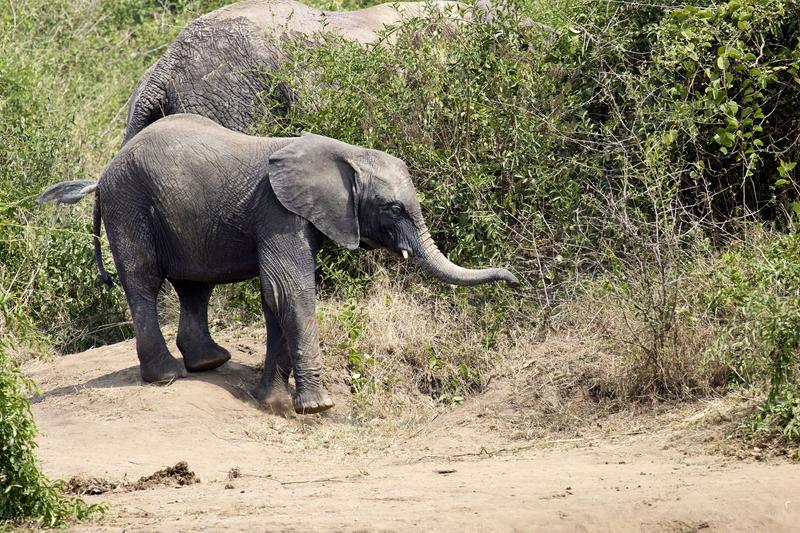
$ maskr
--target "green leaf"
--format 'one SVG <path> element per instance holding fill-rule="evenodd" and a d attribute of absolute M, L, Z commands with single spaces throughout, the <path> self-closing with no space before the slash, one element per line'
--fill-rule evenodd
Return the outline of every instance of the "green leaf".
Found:
<path fill-rule="evenodd" d="M 797 220 L 800 221 L 800 201 L 795 200 L 791 202 L 790 206 Z"/>
<path fill-rule="evenodd" d="M 778 168 L 779 175 L 783 178 L 789 178 L 791 173 L 796 166 L 796 162 L 786 162 L 780 159 L 780 164 Z"/>
<path fill-rule="evenodd" d="M 727 148 L 733 146 L 735 139 L 733 134 L 729 131 L 722 128 L 718 128 L 714 136 L 713 139 L 717 144 Z M 723 152 L 727 154 L 727 151 Z"/>

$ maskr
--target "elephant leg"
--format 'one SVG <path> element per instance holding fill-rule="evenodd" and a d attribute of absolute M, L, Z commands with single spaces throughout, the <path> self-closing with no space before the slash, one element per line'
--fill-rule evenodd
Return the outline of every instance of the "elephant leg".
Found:
<path fill-rule="evenodd" d="M 126 290 L 127 297 L 131 312 L 135 332 L 137 353 L 140 364 L 140 372 L 143 380 L 147 382 L 167 382 L 185 376 L 186 372 L 183 364 L 172 356 L 167 347 L 159 326 L 156 305 L 158 290 L 150 292 L 130 291 Z"/>
<path fill-rule="evenodd" d="M 157 297 L 165 278 L 161 272 L 155 252 L 154 240 L 148 216 L 133 209 L 129 210 L 118 209 L 117 211 L 110 210 L 110 216 L 106 220 L 106 227 L 116 268 L 129 305 L 135 334 L 137 355 L 140 363 L 140 370 L 143 380 L 147 382 L 166 382 L 187 375 L 183 363 L 170 354 L 159 326 L 157 310 Z"/>
<path fill-rule="evenodd" d="M 273 264 L 267 260 L 263 251 L 260 258 L 262 297 L 266 306 L 276 318 L 285 338 L 292 370 L 294 374 L 296 389 L 292 399 L 295 411 L 299 413 L 317 413 L 335 406 L 329 394 L 322 384 L 320 350 L 316 324 L 314 274 L 314 252 L 298 243 L 282 254 L 276 256 L 292 258 L 297 263 L 291 266 L 285 261 L 277 261 Z M 268 375 L 274 365 L 280 367 L 278 359 L 273 363 L 269 361 L 271 357 L 268 351 L 263 382 L 270 383 L 276 377 Z"/>
<path fill-rule="evenodd" d="M 172 281 L 180 301 L 180 312 L 179 327 L 177 337 L 177 345 L 184 358 L 184 363 L 187 370 L 192 372 L 209 370 L 219 367 L 230 359 L 230 353 L 212 340 L 208 327 L 208 304 L 213 288 L 211 284 L 183 281 Z"/>
<path fill-rule="evenodd" d="M 271 406 L 280 406 L 286 400 L 290 400 L 288 380 L 292 369 L 288 346 L 284 335 L 277 318 L 264 300 L 262 294 L 267 335 L 267 343 L 264 367 L 260 383 L 252 392 L 255 398 Z"/>
<path fill-rule="evenodd" d="M 130 309 L 135 333 L 137 355 L 140 363 L 140 372 L 143 380 L 147 382 L 167 382 L 185 376 L 186 371 L 182 363 L 170 354 L 160 329 L 157 312 L 157 296 L 163 281 L 151 275 L 133 273 L 120 271 L 120 281 L 124 288 Z"/>
<path fill-rule="evenodd" d="M 291 298 L 282 302 L 278 297 L 278 309 L 273 310 L 277 317 L 286 338 L 296 388 L 293 398 L 293 405 L 296 413 L 307 414 L 320 412 L 335 406 L 323 384 L 321 378 L 322 369 L 315 313 L 315 290 L 311 289 L 296 289 L 290 292 Z"/>

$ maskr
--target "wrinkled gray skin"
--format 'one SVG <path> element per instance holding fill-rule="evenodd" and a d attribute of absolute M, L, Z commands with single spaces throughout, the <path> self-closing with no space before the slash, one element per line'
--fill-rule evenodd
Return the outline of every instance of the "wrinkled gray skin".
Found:
<path fill-rule="evenodd" d="M 95 253 L 102 278 L 109 279 L 102 265 L 98 238 L 102 215 L 119 277 L 131 309 L 142 378 L 149 382 L 167 381 L 184 376 L 186 372 L 214 369 L 229 360 L 229 352 L 212 341 L 207 324 L 208 302 L 214 285 L 260 277 L 263 307 L 267 328 L 267 348 L 263 378 L 254 393 L 261 401 L 274 402 L 286 397 L 288 378 L 294 372 L 296 390 L 292 399 L 296 412 L 314 413 L 334 406 L 320 379 L 321 367 L 315 315 L 315 257 L 325 236 L 348 249 L 381 247 L 414 258 L 435 277 L 447 283 L 467 286 L 501 280 L 514 286 L 518 280 L 505 269 L 468 270 L 450 263 L 435 246 L 424 222 L 414 186 L 403 161 L 379 151 L 356 147 L 325 137 L 310 134 L 297 138 L 261 138 L 226 130 L 206 118 L 181 113 L 156 122 L 127 143 L 110 164 L 99 181 L 61 182 L 44 191 L 39 200 L 73 203 L 95 190 Z M 157 294 L 166 278 L 175 286 L 181 305 L 177 345 L 184 358 L 183 364 L 170 354 L 158 325 L 156 306 Z"/>
<path fill-rule="evenodd" d="M 287 39 L 300 38 L 311 44 L 318 41 L 321 33 L 331 33 L 349 41 L 364 44 L 376 42 L 385 25 L 392 25 L 416 16 L 424 16 L 427 9 L 437 9 L 456 19 L 467 19 L 470 15 L 459 2 L 435 1 L 426 8 L 425 2 L 405 2 L 382 4 L 351 12 L 322 11 L 291 0 L 246 0 L 216 10 L 193 21 L 182 31 L 163 56 L 141 78 L 132 95 L 124 139 L 125 143 L 149 124 L 164 116 L 180 113 L 191 113 L 204 116 L 234 131 L 245 131 L 255 115 L 260 95 L 270 90 L 270 74 L 287 59 L 285 48 Z M 288 106 L 291 99 L 290 88 L 281 85 L 273 96 Z M 488 4 L 482 3 L 478 7 L 486 21 L 491 20 Z"/>

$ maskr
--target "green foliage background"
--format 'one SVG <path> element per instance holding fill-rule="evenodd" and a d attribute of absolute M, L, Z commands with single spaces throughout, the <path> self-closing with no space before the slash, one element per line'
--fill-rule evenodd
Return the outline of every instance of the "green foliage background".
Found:
<path fill-rule="evenodd" d="M 391 31 L 397 45 L 362 48 L 335 42 L 329 48 L 299 49 L 276 81 L 290 81 L 298 99 L 286 121 L 253 125 L 255 133 L 289 135 L 304 129 L 393 153 L 408 162 L 419 189 L 427 220 L 440 247 L 453 259 L 468 266 L 503 264 L 524 278 L 526 288 L 518 295 L 497 287 L 439 295 L 474 311 L 475 327 L 494 331 L 503 322 L 527 328 L 552 327 L 565 306 L 599 284 L 613 301 L 631 304 L 630 331 L 604 332 L 612 348 L 636 330 L 640 357 L 631 359 L 643 385 L 615 393 L 632 399 L 685 397 L 714 392 L 708 375 L 720 364 L 726 369 L 723 388 L 750 387 L 764 390 L 766 401 L 752 428 L 797 442 L 800 411 L 797 374 L 796 225 L 800 68 L 800 6 L 793 0 L 670 1 L 654 4 L 599 0 L 501 2 L 493 24 L 469 23 L 454 32 L 449 26 L 414 23 Z M 128 98 L 135 83 L 189 20 L 224 3 L 205 0 L 17 0 L 0 5 L 0 333 L 18 346 L 55 346 L 65 353 L 131 336 L 122 291 L 104 291 L 96 279 L 91 250 L 89 204 L 69 208 L 37 208 L 33 199 L 45 185 L 67 179 L 96 178 L 120 144 Z M 370 271 L 361 254 L 325 249 L 320 273 L 329 292 L 368 286 Z M 694 345 L 703 355 L 689 384 L 685 372 L 663 372 L 676 357 L 677 333 L 701 327 L 721 333 L 717 341 Z M 227 294 L 251 318 L 259 315 L 253 286 Z M 324 8 L 346 9 L 370 5 L 372 1 L 313 1 Z M 357 360 L 359 379 L 366 379 L 370 365 Z M 686 287 L 685 280 L 701 277 L 714 282 Z M 412 270 L 407 283 L 419 280 Z"/>

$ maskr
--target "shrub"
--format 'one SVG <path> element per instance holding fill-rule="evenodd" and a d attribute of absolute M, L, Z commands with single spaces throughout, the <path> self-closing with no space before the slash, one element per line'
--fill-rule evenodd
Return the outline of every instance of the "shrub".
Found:
<path fill-rule="evenodd" d="M 715 349 L 717 356 L 730 367 L 733 384 L 765 386 L 767 398 L 753 422 L 753 429 L 761 433 L 777 433 L 789 441 L 800 442 L 800 326 L 800 296 L 797 291 L 800 284 L 800 234 L 792 233 L 767 239 L 762 235 L 742 246 L 737 246 L 723 254 L 713 279 L 714 290 L 707 295 L 708 308 L 723 329 Z"/>
<path fill-rule="evenodd" d="M 597 376 L 592 392 L 597 396 L 621 400 L 682 399 L 730 389 L 746 388 L 764 396 L 764 402 L 747 424 L 749 433 L 768 438 L 778 436 L 788 443 L 800 441 L 800 356 L 800 297 L 797 293 L 800 279 L 800 233 L 768 233 L 757 225 L 753 225 L 720 253 L 696 247 L 677 255 L 643 259 L 641 263 L 619 263 L 615 272 L 588 283 L 584 294 L 561 308 L 560 321 L 555 324 L 559 329 L 576 329 L 598 336 L 605 341 L 614 361 Z"/>
<path fill-rule="evenodd" d="M 574 331 L 599 339 L 611 358 L 600 370 L 589 388 L 590 393 L 595 399 L 607 398 L 622 403 L 631 401 L 640 402 L 686 400 L 704 396 L 726 384 L 725 365 L 711 357 L 709 351 L 721 329 L 708 316 L 706 294 L 713 286 L 710 282 L 714 251 L 700 238 L 692 248 L 683 249 L 668 240 L 649 247 L 641 246 L 636 254 L 614 258 L 611 267 L 604 273 L 584 282 L 575 297 L 559 306 L 552 323 L 557 331 Z"/>
<path fill-rule="evenodd" d="M 120 144 L 126 102 L 137 79 L 160 54 L 185 21 L 191 20 L 197 12 L 216 8 L 221 2 L 134 0 L 101 2 L 15 2 L 0 11 L 0 212 L 0 302 L 0 335 L 13 334 L 27 343 L 45 342 L 67 352 L 132 336 L 132 329 L 126 318 L 126 304 L 121 290 L 103 291 L 93 264 L 90 230 L 91 212 L 89 201 L 70 210 L 62 208 L 43 208 L 34 204 L 35 197 L 45 186 L 60 180 L 96 178 Z M 125 53 L 111 53 L 124 48 Z"/>
<path fill-rule="evenodd" d="M 469 263 L 511 263 L 517 273 L 541 288 L 570 287 L 569 280 L 613 267 L 613 258 L 636 254 L 672 230 L 682 239 L 698 235 L 696 228 L 720 245 L 743 215 L 785 223 L 796 196 L 792 179 L 797 135 L 788 134 L 800 121 L 793 104 L 797 98 L 795 43 L 798 37 L 796 2 L 737 0 L 712 6 L 703 1 L 648 4 L 617 2 L 573 2 L 547 9 L 540 4 L 497 3 L 498 15 L 491 25 L 476 21 L 453 28 L 453 23 L 425 24 L 420 19 L 387 31 L 396 44 L 362 47 L 334 40 L 329 47 L 296 49 L 293 62 L 278 79 L 296 89 L 296 101 L 283 124 L 263 123 L 260 133 L 295 134 L 304 129 L 393 153 L 408 163 L 421 193 L 423 207 L 437 243 L 456 260 Z M 525 14 L 554 24 L 551 32 L 526 23 Z M 337 268 L 357 272 L 355 256 Z M 658 216 L 669 209 L 675 219 L 662 222 Z"/>
<path fill-rule="evenodd" d="M 267 134 L 295 134 L 305 129 L 359 145 L 385 150 L 405 160 L 416 181 L 425 214 L 437 242 L 456 261 L 469 264 L 506 263 L 513 257 L 517 272 L 530 279 L 538 268 L 526 245 L 518 254 L 519 245 L 545 229 L 540 213 L 547 190 L 555 189 L 557 177 L 542 171 L 551 164 L 560 140 L 549 135 L 536 102 L 546 102 L 554 88 L 549 64 L 544 61 L 549 34 L 535 29 L 522 30 L 516 19 L 502 18 L 495 27 L 469 23 L 456 33 L 444 22 L 427 26 L 420 19 L 387 31 L 398 43 L 389 47 L 379 44 L 365 49 L 352 43 L 331 41 L 330 46 L 317 48 L 301 47 L 293 51 L 294 60 L 277 79 L 297 89 L 296 100 L 284 124 L 264 123 L 258 131 Z M 359 271 L 354 266 L 357 256 L 352 254 L 348 263 L 326 261 L 325 276 L 336 278 L 329 269 Z M 565 204 L 574 201 L 576 189 L 567 187 Z"/>

